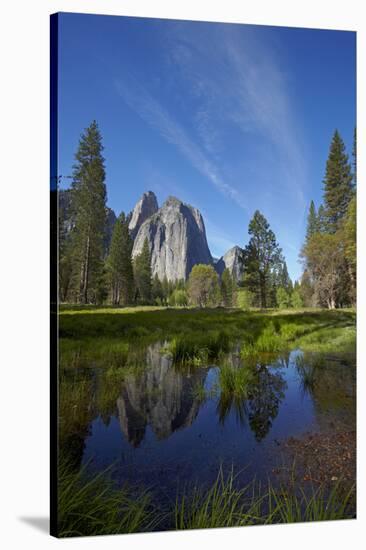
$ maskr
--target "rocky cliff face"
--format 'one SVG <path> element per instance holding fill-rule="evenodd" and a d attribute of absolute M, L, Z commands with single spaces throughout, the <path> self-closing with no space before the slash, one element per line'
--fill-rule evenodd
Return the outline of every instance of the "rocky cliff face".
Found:
<path fill-rule="evenodd" d="M 240 260 L 243 250 L 239 246 L 235 246 L 228 250 L 224 256 L 223 256 L 216 262 L 215 267 L 216 270 L 221 276 L 225 268 L 229 269 L 230 272 L 236 281 L 241 280 L 243 273 L 243 268 Z"/>
<path fill-rule="evenodd" d="M 199 263 L 212 264 L 212 258 L 208 247 L 204 223 L 200 212 L 195 208 L 182 202 L 174 197 L 169 197 L 159 210 L 142 223 L 135 238 L 132 255 L 134 257 L 141 253 L 145 239 L 147 238 L 152 256 L 152 272 L 153 276 L 157 275 L 162 280 L 165 276 L 171 281 L 187 278 L 193 266 Z"/>
<path fill-rule="evenodd" d="M 136 239 L 135 238 L 140 228 L 144 221 L 157 212 L 158 208 L 158 205 L 156 197 L 154 193 L 149 191 L 144 194 L 134 207 L 129 225 L 129 228 L 132 239 Z"/>

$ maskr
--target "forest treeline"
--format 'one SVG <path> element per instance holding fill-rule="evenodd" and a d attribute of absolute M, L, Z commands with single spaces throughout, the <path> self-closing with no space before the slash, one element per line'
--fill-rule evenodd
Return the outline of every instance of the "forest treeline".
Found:
<path fill-rule="evenodd" d="M 194 266 L 187 280 L 171 281 L 152 276 L 150 251 L 147 239 L 140 254 L 132 260 L 133 242 L 128 228 L 131 214 L 121 213 L 115 223 L 109 244 L 106 248 L 107 212 L 106 203 L 107 199 L 105 164 L 101 134 L 95 120 L 81 136 L 73 167 L 69 218 L 73 223 L 65 223 L 65 216 L 60 207 L 59 216 L 59 298 L 61 302 L 85 304 L 109 304 L 121 306 L 147 304 L 182 306 L 193 305 L 201 307 L 281 307 L 324 306 L 333 307 L 355 304 L 356 270 L 355 218 L 356 214 L 355 194 L 356 178 L 356 136 L 354 147 L 354 165 L 353 172 L 338 132 L 334 134 L 327 163 L 324 185 L 324 202 L 317 211 L 312 201 L 310 208 L 306 239 L 301 255 L 305 271 L 300 282 L 292 283 L 282 251 L 265 217 L 257 210 L 249 224 L 249 242 L 245 247 L 241 258 L 243 277 L 238 282 L 227 268 L 219 277 L 213 266 L 200 264 Z"/>
<path fill-rule="evenodd" d="M 356 196 L 357 174 L 357 139 L 355 128 L 352 153 L 352 164 L 347 156 L 345 145 L 338 131 L 334 133 L 330 147 L 323 184 L 323 201 L 317 210 L 312 200 L 308 216 L 306 238 L 301 254 L 304 270 L 301 280 L 301 291 L 305 305 L 327 307 L 332 310 L 336 307 L 356 306 L 356 264 L 357 260 L 356 245 Z"/>

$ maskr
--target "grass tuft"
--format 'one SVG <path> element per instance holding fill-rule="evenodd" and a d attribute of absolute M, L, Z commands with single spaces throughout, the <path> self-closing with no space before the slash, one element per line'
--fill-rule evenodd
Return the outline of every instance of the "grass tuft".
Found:
<path fill-rule="evenodd" d="M 147 492 L 140 493 L 137 497 L 124 488 L 117 489 L 109 477 L 110 468 L 92 477 L 87 474 L 86 465 L 76 472 L 66 463 L 62 461 L 59 467 L 58 502 L 58 537 L 70 537 L 138 532 L 151 530 L 158 519 L 157 514 L 153 517 L 150 507 L 150 498 Z"/>

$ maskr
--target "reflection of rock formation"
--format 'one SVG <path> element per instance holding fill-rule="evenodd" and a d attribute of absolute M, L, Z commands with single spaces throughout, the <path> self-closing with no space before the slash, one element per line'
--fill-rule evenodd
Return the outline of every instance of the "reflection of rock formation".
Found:
<path fill-rule="evenodd" d="M 125 382 L 120 396 L 117 401 L 118 415 L 122 431 L 128 440 L 136 447 L 140 444 L 144 437 L 147 424 L 159 439 L 166 438 L 178 429 L 192 424 L 199 410 L 200 400 L 194 398 L 193 389 L 198 384 L 203 384 L 206 374 L 203 369 L 196 368 L 190 375 L 176 370 L 172 367 L 170 359 L 160 353 L 160 346 L 149 346 L 147 354 L 147 367 L 142 373 L 129 375 Z"/>

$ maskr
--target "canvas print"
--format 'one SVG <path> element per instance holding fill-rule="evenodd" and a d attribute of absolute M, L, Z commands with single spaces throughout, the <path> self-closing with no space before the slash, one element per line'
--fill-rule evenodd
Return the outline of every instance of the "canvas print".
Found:
<path fill-rule="evenodd" d="M 51 16 L 51 290 L 51 534 L 60 537 L 319 521 L 356 518 L 356 32 L 61 13 Z"/>

